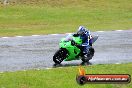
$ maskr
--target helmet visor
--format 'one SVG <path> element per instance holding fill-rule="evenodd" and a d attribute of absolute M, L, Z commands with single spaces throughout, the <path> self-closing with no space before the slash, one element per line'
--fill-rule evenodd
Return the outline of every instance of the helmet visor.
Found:
<path fill-rule="evenodd" d="M 85 33 L 82 31 L 79 31 L 76 33 L 81 35 Z"/>

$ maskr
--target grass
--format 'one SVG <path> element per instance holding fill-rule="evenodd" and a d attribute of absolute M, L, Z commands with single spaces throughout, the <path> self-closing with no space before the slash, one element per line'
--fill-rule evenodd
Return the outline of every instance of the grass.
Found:
<path fill-rule="evenodd" d="M 131 88 L 132 84 L 132 82 L 128 84 L 88 84 L 81 86 L 77 84 L 75 78 L 76 80 L 76 74 L 78 74 L 78 67 L 66 67 L 64 68 L 56 68 L 48 70 L 34 70 L 24 71 L 8 72 L 0 73 L 0 88 L 70 88 L 68 87 L 73 88 Z M 85 69 L 87 74 L 128 74 L 132 75 L 132 69 L 131 71 L 132 65 L 132 63 L 127 63 L 129 64 L 116 64 L 98 65 L 84 66 Z"/>
<path fill-rule="evenodd" d="M 31 0 L 26 1 L 25 3 L 24 0 L 22 0 L 13 5 L 9 5 L 11 4 L 5 6 L 1 5 L 0 10 L 0 36 L 6 36 L 25 35 L 42 34 L 61 33 L 71 32 L 75 32 L 79 25 L 83 25 L 90 29 L 91 31 L 106 30 L 112 30 L 123 29 L 123 30 L 132 28 L 131 23 L 132 25 L 132 4 L 131 6 L 132 1 L 130 0 L 69 0 L 38 0 L 31 3 Z"/>

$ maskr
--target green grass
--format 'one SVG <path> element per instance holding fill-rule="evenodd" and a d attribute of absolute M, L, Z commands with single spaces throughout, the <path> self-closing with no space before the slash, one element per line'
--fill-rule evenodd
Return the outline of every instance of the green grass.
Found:
<path fill-rule="evenodd" d="M 0 36 L 6 36 L 23 35 L 42 34 L 61 33 L 71 32 L 75 32 L 79 25 L 83 25 L 93 31 L 104 30 L 112 30 L 123 29 L 123 30 L 132 28 L 132 4 L 131 6 L 132 0 L 37 0 L 40 2 L 33 2 L 33 4 L 30 4 L 31 0 L 30 0 L 25 4 L 23 4 L 23 0 L 20 0 L 22 1 L 14 5 L 1 6 L 0 9 Z"/>
<path fill-rule="evenodd" d="M 81 86 L 77 84 L 75 78 L 76 80 L 76 76 L 78 73 L 78 68 L 80 67 L 66 67 L 64 68 L 56 68 L 48 70 L 34 70 L 24 71 L 8 72 L 0 73 L 0 88 L 131 88 L 132 86 L 132 82 L 128 84 L 88 84 Z M 84 67 L 86 71 L 87 74 L 128 74 L 132 75 L 132 63 L 127 63 L 129 64 L 114 64 L 100 65 L 96 65 L 86 66 Z"/>

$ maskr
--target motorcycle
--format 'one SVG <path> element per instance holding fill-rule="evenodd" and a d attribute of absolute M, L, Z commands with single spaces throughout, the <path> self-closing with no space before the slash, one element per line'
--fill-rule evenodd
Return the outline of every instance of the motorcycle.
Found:
<path fill-rule="evenodd" d="M 82 40 L 79 36 L 75 37 L 73 35 L 69 35 L 65 38 L 62 38 L 59 44 L 59 48 L 60 46 L 59 50 L 57 50 L 53 57 L 53 60 L 55 64 L 59 64 L 64 60 L 65 61 L 80 60 L 80 59 L 84 62 L 89 62 L 89 60 L 91 60 L 94 55 L 95 50 L 94 49 L 93 47 L 90 47 L 88 53 L 87 54 L 87 58 L 83 58 L 83 52 L 82 53 L 83 49 L 83 48 L 75 45 L 78 44 L 82 44 Z M 92 36 L 92 45 L 98 38 L 98 36 L 94 36 L 93 38 Z M 80 58 L 81 56 L 82 58 Z"/>

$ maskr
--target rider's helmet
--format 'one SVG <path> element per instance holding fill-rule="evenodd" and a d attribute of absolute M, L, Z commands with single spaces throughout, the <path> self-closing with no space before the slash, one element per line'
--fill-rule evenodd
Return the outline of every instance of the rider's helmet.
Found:
<path fill-rule="evenodd" d="M 84 26 L 79 26 L 77 33 L 77 34 L 81 35 L 85 34 L 86 30 Z"/>

